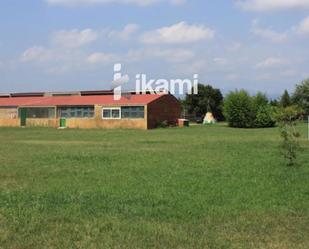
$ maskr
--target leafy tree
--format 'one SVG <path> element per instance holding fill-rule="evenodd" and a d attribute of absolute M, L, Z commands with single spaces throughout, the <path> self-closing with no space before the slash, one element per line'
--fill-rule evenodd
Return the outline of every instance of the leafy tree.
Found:
<path fill-rule="evenodd" d="M 246 91 L 242 90 L 229 93 L 226 97 L 224 103 L 224 114 L 228 122 L 231 127 L 244 128 L 253 128 L 274 127 L 275 123 L 273 116 L 274 112 L 272 108 L 266 95 L 262 93 L 259 93 L 254 96 L 250 96 Z"/>
<path fill-rule="evenodd" d="M 274 111 L 272 106 L 268 105 L 263 105 L 265 106 L 260 106 L 257 111 L 254 123 L 254 127 L 259 128 L 264 128 L 271 127 L 275 126 L 276 120 L 275 122 L 274 115 Z"/>
<path fill-rule="evenodd" d="M 253 107 L 252 113 L 253 111 L 255 115 L 257 114 L 260 108 L 263 108 L 269 104 L 269 101 L 266 95 L 266 94 L 259 92 L 255 95 L 256 96 L 251 97 L 252 101 L 252 109 Z"/>
<path fill-rule="evenodd" d="M 290 96 L 287 90 L 286 89 L 280 99 L 280 106 L 284 108 L 285 108 L 291 105 L 292 104 Z"/>
<path fill-rule="evenodd" d="M 198 87 L 198 93 L 197 95 L 191 94 L 187 94 L 184 102 L 186 109 L 189 114 L 194 115 L 198 117 L 204 117 L 205 113 L 209 111 L 213 113 L 214 117 L 218 120 L 223 120 L 222 105 L 223 107 L 223 96 L 220 90 L 216 89 L 209 85 L 205 85 L 199 84 Z"/>
<path fill-rule="evenodd" d="M 279 105 L 279 103 L 277 99 L 273 99 L 270 101 L 270 105 L 274 107 L 278 107 Z"/>
<path fill-rule="evenodd" d="M 299 106 L 304 110 L 307 115 L 309 115 L 309 79 L 305 80 L 300 84 L 296 86 L 296 89 L 292 97 L 293 103 Z"/>
<path fill-rule="evenodd" d="M 259 92 L 254 96 L 253 97 L 253 103 L 258 109 L 258 107 L 265 106 L 269 104 L 269 101 L 266 95 L 266 94 Z"/>
<path fill-rule="evenodd" d="M 281 147 L 282 149 L 282 153 L 287 162 L 287 166 L 292 166 L 296 164 L 297 156 L 298 153 L 300 149 L 299 139 L 300 135 L 300 133 L 296 131 L 297 120 L 298 120 L 301 115 L 302 111 L 301 110 L 298 106 L 290 106 L 286 108 L 282 108 L 277 115 L 277 122 L 279 123 L 280 129 L 280 133 L 283 140 L 282 143 Z"/>
<path fill-rule="evenodd" d="M 229 126 L 239 128 L 249 128 L 253 126 L 253 122 L 255 113 L 253 111 L 253 104 L 251 96 L 244 90 L 239 90 L 241 91 L 230 92 L 226 97 L 224 103 L 224 114 L 229 124 Z"/>

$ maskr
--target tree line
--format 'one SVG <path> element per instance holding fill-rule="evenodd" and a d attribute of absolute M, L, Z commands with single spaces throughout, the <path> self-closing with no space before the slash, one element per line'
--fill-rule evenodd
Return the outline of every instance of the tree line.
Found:
<path fill-rule="evenodd" d="M 208 85 L 198 84 L 198 90 L 199 90 L 197 95 L 189 95 L 187 94 L 185 99 L 181 101 L 183 106 L 184 112 L 189 115 L 196 117 L 203 118 L 207 112 L 212 112 L 215 118 L 219 121 L 227 121 L 230 127 L 247 128 L 256 128 L 271 127 L 275 125 L 277 117 L 282 113 L 283 109 L 288 108 L 296 115 L 309 115 L 309 78 L 296 85 L 294 92 L 290 95 L 286 89 L 280 98 L 271 100 L 263 93 L 258 93 L 254 95 L 250 95 L 246 90 L 236 90 L 229 93 L 224 97 L 220 90 Z"/>

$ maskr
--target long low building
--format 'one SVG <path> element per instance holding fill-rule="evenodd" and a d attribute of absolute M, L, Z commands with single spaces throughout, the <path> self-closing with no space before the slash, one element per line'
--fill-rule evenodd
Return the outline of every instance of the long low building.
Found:
<path fill-rule="evenodd" d="M 164 121 L 169 125 L 176 125 L 177 121 L 181 114 L 181 106 L 179 101 L 172 95 L 168 93 L 156 94 L 138 94 L 130 92 L 123 95 L 120 100 L 115 100 L 112 91 L 90 91 L 86 92 L 62 93 L 26 93 L 6 94 L 0 95 L 0 127 L 12 127 L 35 126 L 46 127 L 89 128 L 126 128 L 149 129 L 155 128 Z"/>

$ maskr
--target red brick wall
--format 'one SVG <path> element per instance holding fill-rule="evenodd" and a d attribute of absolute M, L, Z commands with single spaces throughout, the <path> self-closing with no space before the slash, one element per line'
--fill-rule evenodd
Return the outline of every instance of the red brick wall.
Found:
<path fill-rule="evenodd" d="M 147 112 L 148 125 L 148 129 L 152 129 L 157 127 L 158 124 L 164 121 L 167 121 L 169 125 L 175 125 L 177 124 L 177 120 L 180 118 L 181 114 L 181 105 L 179 101 L 172 95 L 163 95 L 162 97 L 153 102 L 148 105 Z"/>

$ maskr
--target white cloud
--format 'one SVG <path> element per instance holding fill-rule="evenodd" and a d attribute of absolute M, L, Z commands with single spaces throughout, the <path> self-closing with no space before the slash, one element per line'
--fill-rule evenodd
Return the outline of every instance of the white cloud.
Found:
<path fill-rule="evenodd" d="M 30 63 L 39 67 L 44 71 L 50 74 L 60 74 L 65 73 L 72 70 L 84 70 L 84 54 L 77 50 L 64 50 L 60 48 L 47 48 L 38 46 L 34 46 L 24 51 L 19 60 L 24 63 Z"/>
<path fill-rule="evenodd" d="M 255 65 L 257 66 L 254 66 L 258 69 L 262 69 L 275 68 L 283 65 L 286 64 L 286 60 L 282 59 L 283 58 L 270 57 L 262 61 Z"/>
<path fill-rule="evenodd" d="M 240 7 L 245 10 L 256 11 L 276 11 L 281 10 L 296 9 L 300 9 L 309 8 L 309 0 L 237 0 L 236 3 Z"/>
<path fill-rule="evenodd" d="M 152 48 L 133 49 L 124 54 L 115 54 L 99 52 L 93 53 L 88 56 L 86 60 L 87 63 L 95 65 L 96 64 L 106 64 L 110 63 L 111 64 L 117 61 L 121 61 L 127 63 L 144 63 L 149 60 L 156 60 L 163 61 L 171 63 L 176 63 L 187 62 L 191 60 L 195 57 L 195 53 L 188 49 L 181 49 L 177 48 L 173 49 L 162 49 L 154 47 L 150 47 Z"/>
<path fill-rule="evenodd" d="M 118 31 L 110 31 L 108 34 L 108 36 L 110 39 L 121 40 L 125 41 L 130 39 L 132 36 L 133 35 L 138 31 L 139 27 L 137 24 L 128 24 L 122 29 L 124 30 Z"/>
<path fill-rule="evenodd" d="M 83 30 L 74 29 L 72 30 L 63 30 L 55 32 L 52 36 L 52 42 L 57 46 L 69 48 L 77 48 L 91 43 L 97 40 L 98 36 L 97 32 L 96 32 L 91 29 L 87 29 Z"/>
<path fill-rule="evenodd" d="M 148 53 L 149 53 L 150 56 L 156 55 L 154 56 L 164 59 L 169 62 L 181 62 L 191 60 L 195 55 L 196 54 L 192 51 L 187 49 L 158 49 L 152 50 L 154 49 L 150 49 Z"/>
<path fill-rule="evenodd" d="M 309 16 L 307 17 L 303 20 L 300 23 L 296 29 L 296 32 L 299 34 L 304 35 L 309 34 Z"/>
<path fill-rule="evenodd" d="M 91 64 L 107 64 L 112 63 L 119 59 L 119 58 L 120 57 L 115 54 L 110 54 L 106 53 L 96 52 L 91 54 L 87 57 L 86 61 Z"/>
<path fill-rule="evenodd" d="M 43 62 L 51 59 L 52 58 L 54 53 L 50 50 L 43 47 L 37 46 L 35 46 L 28 49 L 23 53 L 21 57 L 21 61 L 26 62 L 34 61 Z"/>
<path fill-rule="evenodd" d="M 158 44 L 162 43 L 169 44 L 177 44 L 190 43 L 199 41 L 204 40 L 210 40 L 214 38 L 215 32 L 214 30 L 205 27 L 200 25 L 189 25 L 185 22 L 181 22 L 174 25 L 160 28 L 155 30 L 144 33 L 140 38 L 143 43 L 150 44 Z"/>
<path fill-rule="evenodd" d="M 278 43 L 286 41 L 288 39 L 288 35 L 287 32 L 279 32 L 275 31 L 270 28 L 263 28 L 259 27 L 257 19 L 253 21 L 252 29 L 252 33 L 257 36 L 261 38 L 271 42 Z"/>
<path fill-rule="evenodd" d="M 206 60 L 204 59 L 198 59 L 196 60 L 188 62 L 185 62 L 181 64 L 173 65 L 172 66 L 174 73 L 179 75 L 179 77 L 182 76 L 186 77 L 193 74 L 203 74 L 205 73 L 205 69 L 209 66 Z"/>
<path fill-rule="evenodd" d="M 45 0 L 48 4 L 52 5 L 69 6 L 86 6 L 102 4 L 110 4 L 114 3 L 121 4 L 133 4 L 141 6 L 146 6 L 154 4 L 161 2 L 167 2 L 173 5 L 178 5 L 182 4 L 186 2 L 186 0 Z"/>
<path fill-rule="evenodd" d="M 35 46 L 31 47 L 24 51 L 20 58 L 22 62 L 46 62 L 63 60 L 72 60 L 73 57 L 79 56 L 80 52 L 80 47 L 91 43 L 95 41 L 98 36 L 96 32 L 90 29 L 80 30 L 75 29 L 67 31 L 65 30 L 58 31 L 52 34 L 51 38 L 51 42 L 50 46 L 46 47 L 40 46 Z"/>
<path fill-rule="evenodd" d="M 172 49 L 165 49 L 155 48 L 151 47 L 153 48 L 147 48 L 132 50 L 129 51 L 126 56 L 126 61 L 130 62 L 135 61 L 143 61 L 151 59 L 151 60 L 156 59 L 161 59 L 165 61 L 170 62 L 176 63 L 181 62 L 188 61 L 194 58 L 195 54 L 194 52 L 188 49 L 182 49 L 178 48 Z"/>
<path fill-rule="evenodd" d="M 186 3 L 186 0 L 170 0 L 170 3 L 174 5 L 181 5 Z"/>

